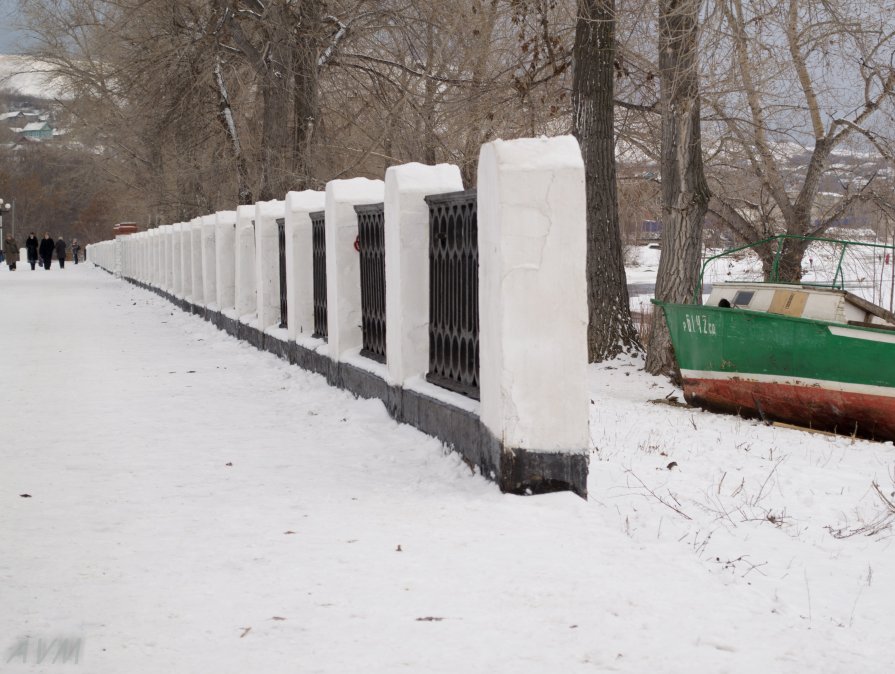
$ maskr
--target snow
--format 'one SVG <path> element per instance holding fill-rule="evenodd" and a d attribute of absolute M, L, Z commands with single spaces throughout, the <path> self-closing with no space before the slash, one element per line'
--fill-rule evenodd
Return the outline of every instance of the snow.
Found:
<path fill-rule="evenodd" d="M 638 360 L 620 360 L 589 369 L 592 451 L 588 502 L 567 493 L 533 497 L 503 495 L 436 440 L 391 420 L 380 402 L 357 400 L 320 378 L 241 343 L 157 297 L 85 264 L 64 269 L 0 271 L 0 343 L 4 348 L 0 467 L 0 654 L 4 674 L 55 670 L 37 663 L 39 640 L 80 639 L 79 668 L 92 672 L 514 672 L 890 672 L 895 661 L 891 651 L 895 570 L 892 531 L 836 538 L 884 513 L 872 482 L 887 496 L 895 490 L 895 447 L 807 433 L 666 404 L 681 392 L 642 371 Z M 30 637 L 23 664 L 20 645 Z"/>
<path fill-rule="evenodd" d="M 583 168 L 583 161 L 578 143 L 574 136 L 565 135 L 552 137 L 526 138 L 510 140 L 495 140 L 487 144 L 490 148 L 500 172 L 520 172 L 577 169 Z M 519 197 L 524 197 L 526 193 L 520 193 Z"/>
<path fill-rule="evenodd" d="M 29 57 L 13 55 L 0 55 L 0 88 L 12 90 L 22 95 L 46 99 L 67 98 L 63 80 L 51 73 L 51 65 Z"/>

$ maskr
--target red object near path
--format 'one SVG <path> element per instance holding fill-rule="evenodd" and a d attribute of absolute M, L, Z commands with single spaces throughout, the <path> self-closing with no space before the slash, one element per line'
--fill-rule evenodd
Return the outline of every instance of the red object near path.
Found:
<path fill-rule="evenodd" d="M 135 233 L 139 231 L 139 226 L 135 223 L 129 222 L 115 224 L 113 228 L 113 232 L 115 236 L 131 234 Z"/>

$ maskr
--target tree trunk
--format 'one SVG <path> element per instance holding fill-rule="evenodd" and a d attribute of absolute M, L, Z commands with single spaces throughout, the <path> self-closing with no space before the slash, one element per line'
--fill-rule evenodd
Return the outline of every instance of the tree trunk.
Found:
<path fill-rule="evenodd" d="M 631 318 L 618 216 L 615 164 L 614 121 L 614 0 L 579 0 L 573 58 L 575 63 L 573 81 L 573 117 L 574 131 L 582 151 L 586 177 L 588 306 L 589 314 L 588 343 L 589 361 L 596 362 L 612 358 L 624 351 L 639 350 L 639 342 Z"/>
<path fill-rule="evenodd" d="M 318 105 L 318 50 L 321 8 L 320 0 L 303 0 L 298 7 L 299 16 L 297 30 L 297 36 L 293 46 L 295 67 L 294 80 L 294 128 L 293 173 L 296 182 L 288 189 L 307 189 L 312 187 L 314 183 L 313 141 L 319 112 Z"/>
<path fill-rule="evenodd" d="M 262 102 L 261 173 L 259 193 L 259 200 L 283 199 L 290 186 L 287 167 L 292 165 L 289 121 L 292 117 L 291 90 L 293 70 L 292 56 L 293 52 L 291 43 L 293 22 L 289 9 L 279 2 L 272 2 L 265 24 L 267 38 L 267 50 L 263 55 L 263 62 L 260 67 Z"/>
<path fill-rule="evenodd" d="M 662 251 L 658 272 L 655 296 L 660 302 L 691 303 L 698 281 L 702 249 L 703 220 L 708 206 L 710 195 L 703 168 L 700 127 L 700 102 L 698 90 L 697 41 L 698 16 L 701 0 L 659 0 L 659 63 L 661 92 L 660 99 L 662 115 L 661 170 L 663 209 Z M 667 325 L 661 312 L 656 312 L 652 323 L 645 367 L 652 374 L 675 374 L 676 365 Z"/>
<path fill-rule="evenodd" d="M 214 81 L 218 96 L 218 119 L 228 139 L 228 143 L 232 153 L 237 179 L 238 204 L 243 205 L 253 204 L 253 195 L 249 186 L 247 164 L 243 153 L 235 118 L 226 86 L 219 57 L 216 57 L 213 68 Z"/>
<path fill-rule="evenodd" d="M 777 256 L 777 248 L 775 244 L 769 255 L 761 257 L 765 280 L 772 280 L 785 283 L 799 283 L 803 277 L 802 264 L 809 242 L 798 239 L 784 239 L 779 256 Z M 774 263 L 776 259 L 777 265 L 776 274 L 774 274 Z"/>
<path fill-rule="evenodd" d="M 436 81 L 431 77 L 426 77 L 424 84 L 424 97 L 422 113 L 423 122 L 422 141 L 423 149 L 422 153 L 423 163 L 430 165 L 435 165 L 437 160 L 436 155 L 437 143 L 435 109 Z M 434 23 L 430 22 L 427 26 L 426 37 L 426 73 L 431 76 L 434 71 L 435 56 L 436 52 Z"/>

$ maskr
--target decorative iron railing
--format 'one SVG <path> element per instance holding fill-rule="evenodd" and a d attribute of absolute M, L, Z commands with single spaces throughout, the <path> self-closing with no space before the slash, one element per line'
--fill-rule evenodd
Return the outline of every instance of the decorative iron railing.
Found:
<path fill-rule="evenodd" d="M 430 279 L 429 364 L 428 381 L 475 399 L 479 399 L 479 320 L 477 206 L 475 190 L 426 196 L 425 200 L 429 207 L 430 242 L 429 247 Z"/>
<path fill-rule="evenodd" d="M 286 328 L 288 325 L 287 312 L 288 307 L 287 302 L 286 256 L 285 218 L 277 218 L 276 222 L 278 230 L 278 244 L 279 274 L 280 328 Z"/>
<path fill-rule="evenodd" d="M 309 213 L 312 225 L 312 249 L 313 283 L 314 327 L 313 337 L 327 339 L 328 335 L 327 310 L 326 254 L 325 231 L 325 211 Z"/>
<path fill-rule="evenodd" d="M 358 250 L 360 257 L 360 279 L 362 318 L 362 344 L 361 355 L 383 363 L 386 359 L 386 311 L 385 276 L 384 211 L 384 203 L 354 206 L 358 219 Z"/>
<path fill-rule="evenodd" d="M 694 303 L 700 302 L 707 270 L 711 264 L 722 258 L 733 258 L 750 248 L 758 254 L 764 249 L 768 255 L 773 251 L 772 265 L 765 281 L 771 283 L 800 285 L 851 291 L 860 296 L 882 306 L 887 299 L 891 310 L 895 293 L 895 266 L 891 265 L 895 245 L 891 244 L 785 234 L 766 238 L 756 242 L 732 248 L 706 258 L 702 266 L 693 298 Z M 786 253 L 787 246 L 796 246 L 800 253 L 809 255 L 809 269 L 802 268 L 795 278 L 781 278 L 781 261 Z M 801 254 L 796 261 L 802 262 Z"/>

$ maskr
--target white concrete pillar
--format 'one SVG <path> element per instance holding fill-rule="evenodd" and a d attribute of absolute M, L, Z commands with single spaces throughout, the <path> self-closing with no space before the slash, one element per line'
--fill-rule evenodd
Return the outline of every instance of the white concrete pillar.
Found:
<path fill-rule="evenodd" d="M 137 271 L 138 280 L 145 283 L 147 266 L 146 262 L 147 252 L 147 242 L 148 236 L 147 232 L 139 232 L 137 239 L 138 262 Z"/>
<path fill-rule="evenodd" d="M 147 230 L 145 244 L 146 248 L 145 265 L 145 282 L 149 285 L 154 285 L 155 269 L 156 264 L 155 251 L 155 229 Z"/>
<path fill-rule="evenodd" d="M 216 214 L 215 250 L 216 294 L 216 302 L 220 311 L 225 312 L 233 311 L 235 307 L 235 245 L 236 211 L 221 211 Z"/>
<path fill-rule="evenodd" d="M 171 262 L 172 256 L 171 251 L 172 225 L 164 225 L 160 227 L 161 237 L 161 256 L 162 262 L 160 287 L 168 293 L 172 293 L 173 279 L 173 275 Z"/>
<path fill-rule="evenodd" d="M 263 331 L 269 328 L 278 326 L 281 322 L 279 288 L 279 251 L 277 218 L 285 218 L 285 202 L 280 200 L 255 203 L 255 250 L 256 254 L 255 269 L 257 296 L 257 327 Z"/>
<path fill-rule="evenodd" d="M 162 242 L 163 238 L 160 225 L 153 230 L 154 269 L 153 270 L 153 283 L 157 288 L 161 288 L 163 284 L 163 270 L 164 266 Z"/>
<path fill-rule="evenodd" d="M 287 296 L 287 327 L 289 339 L 294 340 L 298 337 L 310 337 L 314 331 L 312 236 L 310 213 L 325 210 L 325 192 L 321 191 L 306 190 L 289 192 L 286 197 L 285 216 L 286 242 Z"/>
<path fill-rule="evenodd" d="M 146 282 L 149 285 L 155 285 L 156 266 L 157 262 L 155 245 L 156 231 L 154 228 L 146 232 L 146 268 L 145 272 Z"/>
<path fill-rule="evenodd" d="M 584 166 L 577 141 L 571 136 L 491 142 L 481 147 L 478 171 L 478 213 L 480 324 L 480 384 L 482 421 L 505 448 L 532 453 L 583 454 L 589 445 L 587 372 L 586 215 Z"/>
<path fill-rule="evenodd" d="M 192 273 L 192 303 L 198 305 L 204 305 L 203 271 L 202 240 L 202 217 L 197 217 L 192 219 L 190 224 L 192 263 L 191 267 Z"/>
<path fill-rule="evenodd" d="M 256 313 L 255 262 L 254 205 L 242 205 L 237 208 L 237 220 L 235 246 L 235 310 L 238 318 L 253 322 Z"/>
<path fill-rule="evenodd" d="M 164 289 L 166 276 L 165 275 L 165 243 L 166 237 L 162 226 L 160 226 L 156 229 L 157 263 L 156 279 L 158 288 Z"/>
<path fill-rule="evenodd" d="M 359 351 L 362 344 L 359 254 L 355 248 L 358 232 L 357 216 L 354 210 L 355 205 L 379 203 L 384 200 L 384 181 L 361 178 L 345 180 L 333 180 L 326 184 L 325 220 L 328 338 L 330 356 L 334 360 L 340 360 Z"/>
<path fill-rule="evenodd" d="M 424 375 L 428 371 L 429 287 L 429 211 L 424 196 L 463 190 L 461 174 L 457 166 L 446 164 L 431 166 L 414 163 L 387 168 L 385 178 L 385 255 L 387 262 L 385 267 L 386 283 L 386 360 L 391 383 L 402 385 L 409 377 Z"/>
<path fill-rule="evenodd" d="M 149 232 L 141 232 L 139 240 L 140 257 L 139 266 L 139 280 L 145 284 L 148 280 L 149 256 Z"/>
<path fill-rule="evenodd" d="M 183 222 L 181 230 L 181 268 L 182 298 L 186 300 L 192 301 L 193 293 L 193 288 L 192 283 L 193 277 L 192 268 L 193 264 L 192 243 L 192 222 Z"/>
<path fill-rule="evenodd" d="M 120 277 L 122 276 L 122 267 L 124 263 L 124 243 L 125 235 L 119 235 L 115 237 L 115 244 L 113 256 L 113 262 L 111 270 L 115 276 Z"/>
<path fill-rule="evenodd" d="M 172 282 L 173 280 L 172 294 L 178 297 L 182 298 L 184 293 L 183 274 L 183 222 L 172 225 L 172 235 L 171 239 L 172 249 Z"/>
<path fill-rule="evenodd" d="M 141 280 L 141 275 L 142 237 L 142 233 L 135 233 L 130 241 L 131 257 L 131 277 L 137 280 Z"/>
<path fill-rule="evenodd" d="M 216 284 L 216 214 L 212 213 L 201 217 L 201 252 L 202 258 L 204 305 L 218 310 Z"/>

